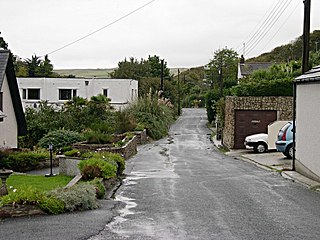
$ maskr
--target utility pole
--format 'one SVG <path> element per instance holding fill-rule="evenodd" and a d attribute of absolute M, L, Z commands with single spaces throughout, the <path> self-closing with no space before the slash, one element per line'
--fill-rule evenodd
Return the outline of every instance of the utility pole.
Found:
<path fill-rule="evenodd" d="M 304 0 L 304 16 L 303 37 L 303 48 L 302 69 L 302 74 L 303 74 L 309 70 L 309 52 L 310 30 L 310 20 L 311 0 Z M 296 153 L 295 155 L 296 149 L 296 115 L 297 101 L 296 103 L 297 95 L 297 84 L 295 81 L 293 84 L 293 148 L 292 167 L 292 171 L 295 171 L 296 168 L 295 164 L 296 160 Z"/>
<path fill-rule="evenodd" d="M 303 74 L 309 70 L 309 50 L 310 32 L 310 14 L 311 4 L 311 0 L 304 0 L 304 18 L 303 37 L 303 50 L 302 69 L 302 74 Z"/>

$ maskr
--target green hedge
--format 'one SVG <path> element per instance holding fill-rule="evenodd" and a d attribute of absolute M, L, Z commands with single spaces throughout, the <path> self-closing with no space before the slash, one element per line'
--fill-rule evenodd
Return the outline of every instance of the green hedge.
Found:
<path fill-rule="evenodd" d="M 42 151 L 44 152 L 31 151 L 33 152 L 18 152 L 9 154 L 2 159 L 2 165 L 6 168 L 16 171 L 22 172 L 34 169 L 38 166 L 40 162 L 47 161 L 45 160 L 49 158 L 49 154 L 50 153 Z"/>

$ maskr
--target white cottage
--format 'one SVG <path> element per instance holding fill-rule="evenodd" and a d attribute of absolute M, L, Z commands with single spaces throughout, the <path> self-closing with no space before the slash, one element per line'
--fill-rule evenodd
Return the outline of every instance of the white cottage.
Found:
<path fill-rule="evenodd" d="M 61 105 L 76 96 L 88 99 L 97 95 L 102 94 L 111 99 L 111 104 L 115 109 L 119 110 L 127 106 L 127 105 L 138 97 L 138 81 L 131 79 L 104 79 L 94 78 L 90 79 L 84 78 L 18 78 L 18 83 L 23 106 L 24 107 L 37 107 L 40 101 L 46 100 L 51 104 Z"/>
<path fill-rule="evenodd" d="M 295 165 L 296 171 L 300 172 L 316 180 L 320 180 L 320 106 L 320 65 L 295 79 L 296 95 L 296 156 Z"/>
<path fill-rule="evenodd" d="M 12 58 L 10 52 L 7 50 L 0 50 L 0 148 L 17 148 L 18 144 L 18 136 L 25 135 L 27 130 L 25 118 L 22 107 L 17 82 L 15 75 Z"/>

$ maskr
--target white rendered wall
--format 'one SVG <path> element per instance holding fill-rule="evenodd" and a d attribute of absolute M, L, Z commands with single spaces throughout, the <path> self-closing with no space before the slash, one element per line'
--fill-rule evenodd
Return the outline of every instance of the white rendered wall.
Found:
<path fill-rule="evenodd" d="M 17 148 L 18 134 L 17 122 L 16 119 L 12 102 L 9 88 L 8 83 L 6 76 L 5 75 L 3 83 L 2 88 L 0 91 L 3 92 L 3 112 L 7 117 L 4 118 L 4 121 L 0 122 L 0 148 Z"/>
<path fill-rule="evenodd" d="M 88 99 L 99 94 L 103 94 L 103 89 L 108 89 L 108 96 L 111 100 L 111 105 L 118 109 L 126 106 L 135 99 L 138 95 L 138 81 L 129 79 L 95 79 L 73 78 L 17 78 L 21 97 L 24 109 L 27 106 L 31 106 L 35 103 L 39 103 L 39 100 L 27 100 L 22 98 L 22 93 L 23 89 L 28 89 L 32 88 L 36 89 L 40 89 L 40 100 L 47 100 L 51 103 L 63 104 L 65 101 L 59 99 L 59 89 L 77 89 L 77 96 L 82 97 Z"/>
<path fill-rule="evenodd" d="M 299 84 L 297 87 L 297 94 L 296 131 L 296 159 L 305 167 L 313 173 L 320 177 L 320 106 L 320 83 L 311 83 L 309 84 Z"/>

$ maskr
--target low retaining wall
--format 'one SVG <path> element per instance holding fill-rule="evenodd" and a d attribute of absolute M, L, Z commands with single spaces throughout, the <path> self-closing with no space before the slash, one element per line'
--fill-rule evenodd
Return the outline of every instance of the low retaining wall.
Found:
<path fill-rule="evenodd" d="M 147 132 L 145 128 L 143 131 L 135 131 L 134 133 L 136 137 L 137 143 L 138 144 L 140 144 L 141 145 L 146 143 L 147 141 Z"/>
<path fill-rule="evenodd" d="M 60 175 L 75 176 L 81 173 L 78 167 L 79 162 L 84 159 L 82 159 L 74 157 L 67 157 L 63 155 L 58 155 L 60 156 L 57 156 L 59 160 L 59 173 Z"/>
<path fill-rule="evenodd" d="M 127 142 L 124 146 L 120 147 L 113 147 L 109 145 L 105 144 L 89 144 L 81 143 L 73 144 L 73 147 L 77 149 L 81 149 L 95 151 L 105 151 L 115 153 L 117 153 L 124 157 L 126 160 L 137 153 L 137 138 L 135 135 L 131 140 Z"/>
<path fill-rule="evenodd" d="M 79 149 L 88 149 L 94 151 L 94 150 L 105 151 L 119 154 L 125 158 L 126 159 L 130 158 L 132 156 L 137 153 L 137 143 L 135 135 L 125 146 L 117 148 L 113 147 L 106 147 L 106 145 L 96 144 L 74 144 L 73 147 Z M 81 160 L 83 160 L 84 159 L 73 157 L 69 157 L 62 155 L 58 155 L 60 156 L 57 156 L 59 160 L 59 174 L 71 176 L 75 176 L 79 174 L 80 170 L 78 169 L 78 165 Z"/>
<path fill-rule="evenodd" d="M 14 205 L 5 205 L 0 208 L 0 219 L 11 217 L 20 217 L 25 216 L 40 215 L 44 215 L 47 214 L 42 211 L 42 210 L 35 206 L 31 205 L 22 205 L 16 204 Z"/>

